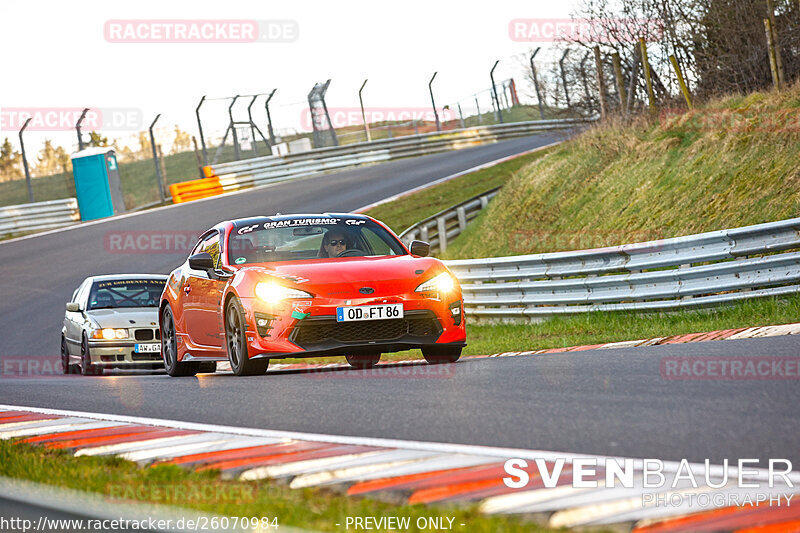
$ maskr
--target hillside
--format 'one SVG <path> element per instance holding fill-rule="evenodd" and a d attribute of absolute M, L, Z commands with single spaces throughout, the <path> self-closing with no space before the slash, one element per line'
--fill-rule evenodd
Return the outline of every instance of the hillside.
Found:
<path fill-rule="evenodd" d="M 638 119 L 628 125 L 617 119 L 595 127 L 518 170 L 484 212 L 449 247 L 444 258 L 472 258 L 582 249 L 684 235 L 800 216 L 800 83 L 784 91 L 726 97 L 691 111 L 662 112 L 658 119 Z"/>

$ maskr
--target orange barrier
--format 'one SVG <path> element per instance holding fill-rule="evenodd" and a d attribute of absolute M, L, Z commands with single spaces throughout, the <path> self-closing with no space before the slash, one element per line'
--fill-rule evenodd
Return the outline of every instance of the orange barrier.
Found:
<path fill-rule="evenodd" d="M 173 203 L 181 203 L 222 194 L 224 191 L 218 177 L 214 176 L 206 178 L 176 183 L 169 186 Z"/>

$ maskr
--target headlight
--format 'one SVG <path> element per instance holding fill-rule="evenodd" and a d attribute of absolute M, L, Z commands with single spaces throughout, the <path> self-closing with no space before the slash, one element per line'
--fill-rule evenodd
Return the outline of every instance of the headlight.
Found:
<path fill-rule="evenodd" d="M 313 296 L 307 292 L 296 289 L 285 287 L 273 282 L 259 282 L 255 288 L 255 293 L 258 298 L 267 303 L 276 304 L 286 299 L 295 299 L 312 298 Z"/>
<path fill-rule="evenodd" d="M 128 338 L 128 330 L 126 329 L 102 328 L 104 329 L 96 329 L 92 331 L 92 339 L 102 339 L 106 340 L 123 339 Z"/>
<path fill-rule="evenodd" d="M 450 294 L 457 286 L 456 281 L 451 274 L 447 272 L 443 272 L 420 285 L 414 290 L 417 292 L 430 292 L 435 291 L 444 294 Z"/>

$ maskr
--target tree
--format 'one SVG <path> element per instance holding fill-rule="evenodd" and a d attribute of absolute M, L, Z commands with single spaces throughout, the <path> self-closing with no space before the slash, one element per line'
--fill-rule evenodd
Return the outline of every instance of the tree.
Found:
<path fill-rule="evenodd" d="M 109 146 L 107 137 L 102 137 L 99 133 L 95 131 L 89 132 L 90 138 L 88 145 L 94 147 L 107 147 Z"/>
<path fill-rule="evenodd" d="M 151 144 L 148 132 L 144 131 L 140 131 L 138 135 L 138 139 L 140 147 L 138 154 L 138 159 L 144 159 L 152 157 L 152 151 Z"/>
<path fill-rule="evenodd" d="M 181 130 L 178 125 L 175 125 L 175 137 L 172 144 L 171 153 L 177 153 L 187 151 L 191 149 L 191 135 L 187 132 Z"/>
<path fill-rule="evenodd" d="M 18 179 L 22 179 L 23 175 L 21 168 L 21 153 L 14 150 L 8 138 L 5 139 L 0 149 L 0 181 L 10 181 Z"/>

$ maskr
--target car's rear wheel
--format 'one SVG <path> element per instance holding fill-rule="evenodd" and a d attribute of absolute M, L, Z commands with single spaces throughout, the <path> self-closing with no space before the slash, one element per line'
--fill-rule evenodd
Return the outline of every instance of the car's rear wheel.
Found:
<path fill-rule="evenodd" d="M 168 374 L 173 377 L 191 376 L 195 375 L 198 371 L 199 364 L 195 362 L 181 362 L 177 360 L 177 338 L 175 328 L 174 318 L 169 305 L 166 305 L 162 311 L 161 322 L 161 351 L 165 369 Z"/>
<path fill-rule="evenodd" d="M 77 373 L 77 365 L 70 364 L 70 358 L 68 350 L 68 346 L 66 341 L 65 336 L 62 335 L 61 342 L 61 352 L 62 372 L 65 374 L 72 374 Z"/>
<path fill-rule="evenodd" d="M 456 362 L 461 357 L 462 347 L 442 346 L 430 346 L 432 347 L 423 348 L 422 352 L 425 359 L 429 364 L 452 363 Z"/>
<path fill-rule="evenodd" d="M 82 338 L 81 347 L 81 374 L 85 376 L 98 375 L 103 375 L 103 368 L 97 365 L 92 364 L 88 345 L 88 341 L 84 333 Z"/>
<path fill-rule="evenodd" d="M 248 349 L 246 334 L 246 323 L 243 310 L 237 297 L 232 297 L 227 304 L 225 311 L 225 331 L 227 351 L 231 369 L 235 375 L 239 376 L 265 374 L 270 360 L 263 358 L 257 359 L 250 359 Z"/>
<path fill-rule="evenodd" d="M 346 361 L 351 367 L 359 369 L 365 369 L 374 367 L 381 359 L 381 352 L 376 354 L 351 354 L 345 355 Z"/>

